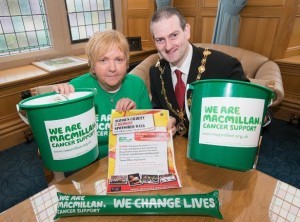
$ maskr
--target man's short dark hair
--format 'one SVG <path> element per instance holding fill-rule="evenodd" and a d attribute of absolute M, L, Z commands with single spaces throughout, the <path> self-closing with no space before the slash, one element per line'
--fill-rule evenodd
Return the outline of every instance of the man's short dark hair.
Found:
<path fill-rule="evenodd" d="M 181 28 L 184 30 L 186 25 L 186 20 L 185 18 L 180 12 L 177 8 L 170 6 L 166 6 L 168 7 L 163 7 L 154 12 L 153 17 L 152 15 L 151 21 L 150 28 L 152 24 L 158 22 L 162 19 L 167 19 L 175 15 L 179 18 Z M 152 30 L 151 31 L 152 33 Z"/>

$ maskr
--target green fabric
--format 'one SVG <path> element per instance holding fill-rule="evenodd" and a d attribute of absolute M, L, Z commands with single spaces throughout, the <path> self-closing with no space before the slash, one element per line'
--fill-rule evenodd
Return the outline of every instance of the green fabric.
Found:
<path fill-rule="evenodd" d="M 124 79 L 121 87 L 117 93 L 113 97 L 113 93 L 109 93 L 103 90 L 100 86 L 96 78 L 95 78 L 89 73 L 87 73 L 70 81 L 70 82 L 76 89 L 83 88 L 93 88 L 97 90 L 95 97 L 95 108 L 96 112 L 98 140 L 99 154 L 99 159 L 108 155 L 108 139 L 110 124 L 111 110 L 114 109 L 118 101 L 122 98 L 129 98 L 135 102 L 137 109 L 153 109 L 149 98 L 147 89 L 143 80 L 139 77 L 131 74 L 127 74 Z M 110 101 L 112 96 L 113 102 Z"/>

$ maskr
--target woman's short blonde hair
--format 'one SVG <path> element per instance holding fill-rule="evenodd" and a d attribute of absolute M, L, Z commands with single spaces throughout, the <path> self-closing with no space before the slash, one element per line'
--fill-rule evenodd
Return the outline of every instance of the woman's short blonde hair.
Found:
<path fill-rule="evenodd" d="M 95 32 L 93 35 L 89 40 L 86 46 L 86 53 L 88 57 L 89 62 L 90 70 L 93 74 L 93 69 L 98 60 L 98 59 L 111 50 L 115 46 L 123 52 L 125 56 L 127 67 L 129 66 L 129 45 L 127 40 L 125 36 L 121 33 L 115 30 L 105 30 L 107 31 Z"/>

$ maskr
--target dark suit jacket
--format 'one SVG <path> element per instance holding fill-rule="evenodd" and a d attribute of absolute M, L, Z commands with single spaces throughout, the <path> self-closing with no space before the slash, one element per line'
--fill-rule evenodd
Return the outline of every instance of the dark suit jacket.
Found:
<path fill-rule="evenodd" d="M 245 76 L 243 69 L 240 63 L 237 59 L 218 51 L 210 50 L 211 54 L 207 58 L 206 64 L 205 66 L 206 70 L 202 74 L 201 80 L 208 79 L 228 79 L 245 81 L 249 81 Z M 157 67 L 153 66 L 150 69 L 150 85 L 152 98 L 152 102 L 153 108 L 158 109 L 168 109 L 168 107 L 164 97 L 161 92 L 162 88 L 160 76 L 160 71 Z M 166 94 L 168 99 L 172 106 L 175 110 L 179 109 L 175 95 L 172 83 L 171 71 L 169 63 L 163 59 L 161 59 L 160 64 L 162 68 L 165 67 L 163 75 L 163 79 L 165 84 Z M 194 82 L 198 74 L 198 68 L 201 64 L 201 61 L 203 56 L 204 48 L 198 48 L 193 45 L 193 52 L 192 59 L 187 81 L 188 84 Z M 176 122 L 179 123 L 179 118 L 174 113 L 170 111 L 170 115 L 176 118 Z M 185 117 L 185 125 L 188 129 L 189 124 L 186 114 Z M 190 91 L 186 97 L 189 98 Z"/>

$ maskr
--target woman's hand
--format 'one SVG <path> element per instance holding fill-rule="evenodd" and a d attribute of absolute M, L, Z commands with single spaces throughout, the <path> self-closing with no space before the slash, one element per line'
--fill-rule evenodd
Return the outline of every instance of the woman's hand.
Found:
<path fill-rule="evenodd" d="M 176 125 L 176 119 L 174 117 L 170 116 L 169 115 L 169 120 L 167 126 L 167 130 L 171 130 L 172 132 L 172 136 L 174 136 L 176 132 L 176 128 L 175 123 Z"/>
<path fill-rule="evenodd" d="M 52 85 L 54 91 L 57 93 L 68 96 L 71 93 L 75 92 L 75 90 L 74 86 L 68 83 L 60 83 L 62 84 L 58 84 Z"/>
<path fill-rule="evenodd" d="M 123 98 L 119 100 L 116 105 L 115 110 L 119 112 L 125 111 L 133 109 L 136 109 L 136 103 L 130 99 L 128 98 Z"/>

